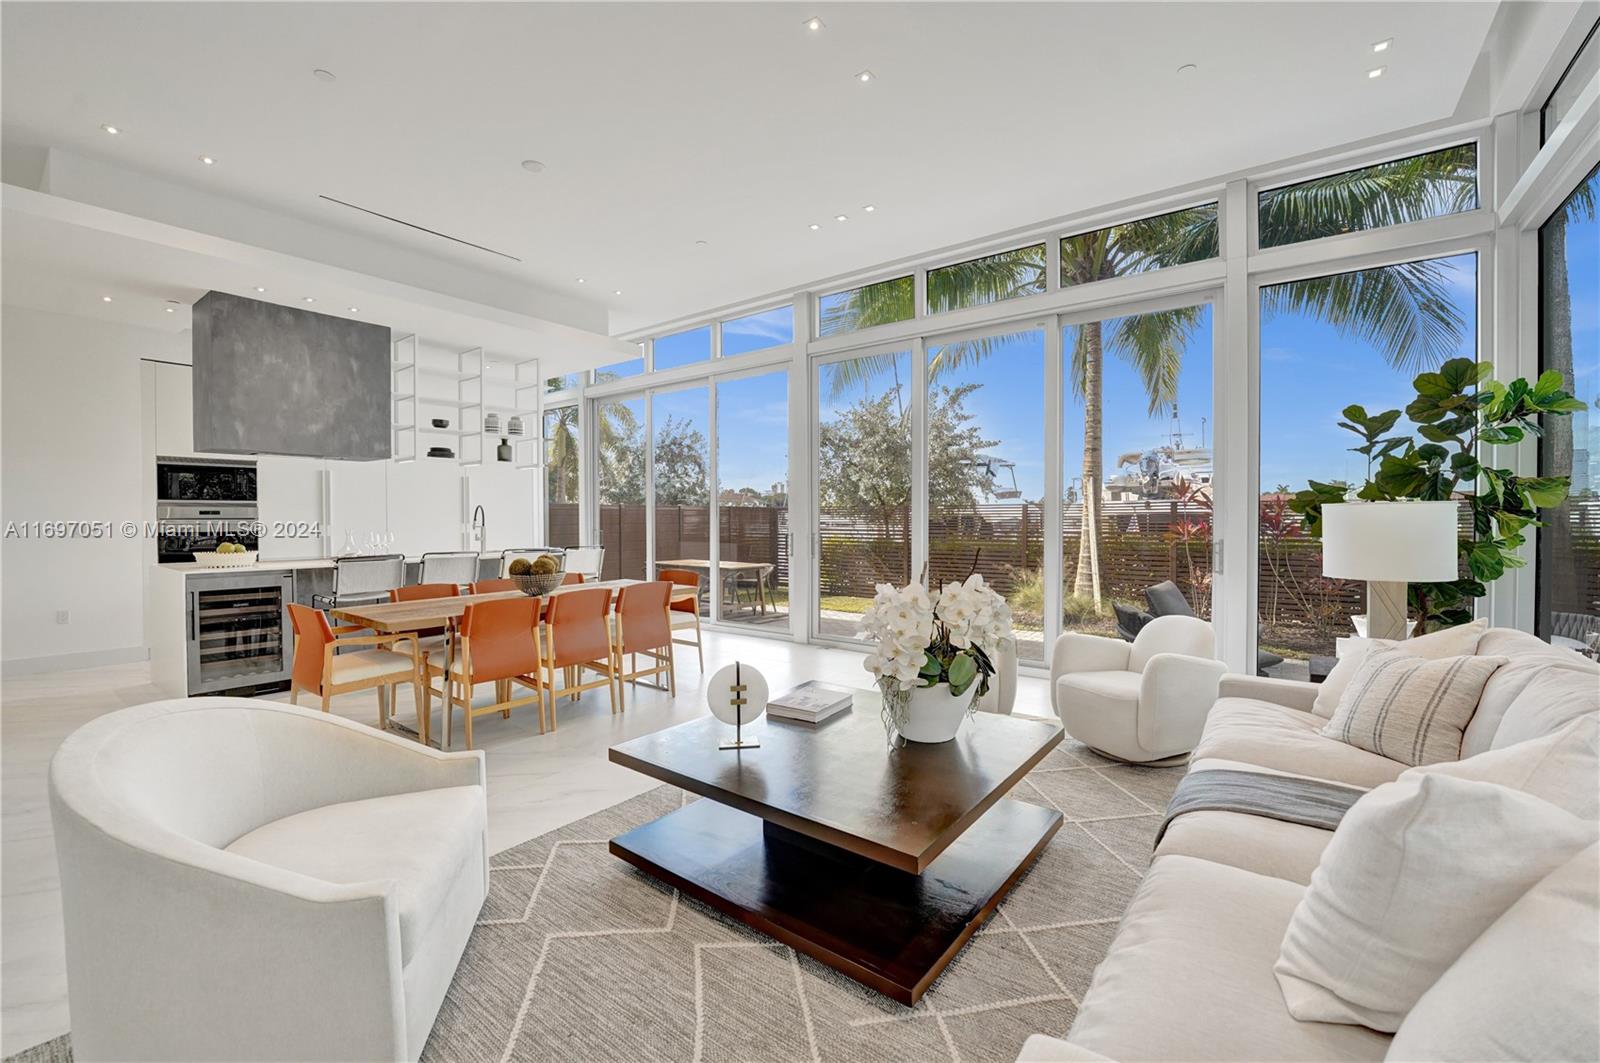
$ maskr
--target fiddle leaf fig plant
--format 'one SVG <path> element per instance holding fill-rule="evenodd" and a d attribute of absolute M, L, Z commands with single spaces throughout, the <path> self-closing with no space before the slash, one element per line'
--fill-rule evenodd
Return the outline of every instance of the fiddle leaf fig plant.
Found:
<path fill-rule="evenodd" d="M 1402 412 L 1394 409 L 1370 415 L 1359 404 L 1346 407 L 1340 425 L 1362 439 L 1352 450 L 1367 458 L 1367 480 L 1361 485 L 1312 481 L 1289 502 L 1309 536 L 1321 538 L 1321 506 L 1354 497 L 1365 501 L 1458 499 L 1471 509 L 1471 531 L 1457 542 L 1464 576 L 1453 581 L 1409 584 L 1409 606 L 1419 620 L 1419 633 L 1471 621 L 1474 599 L 1487 593 L 1487 584 L 1526 562 L 1519 554 L 1528 528 L 1539 526 L 1538 509 L 1561 505 L 1571 487 L 1567 476 L 1524 477 L 1490 462 L 1491 447 L 1513 445 L 1541 433 L 1540 417 L 1570 415 L 1584 405 L 1565 391 L 1559 372 L 1545 372 L 1532 384 L 1520 378 L 1504 384 L 1492 378 L 1492 364 L 1459 357 L 1414 378 L 1415 399 L 1403 410 L 1422 439 L 1390 434 Z"/>

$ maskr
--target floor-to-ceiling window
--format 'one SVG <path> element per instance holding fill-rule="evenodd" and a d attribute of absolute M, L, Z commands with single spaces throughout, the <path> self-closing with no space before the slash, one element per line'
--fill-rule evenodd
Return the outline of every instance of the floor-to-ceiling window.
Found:
<path fill-rule="evenodd" d="M 912 522 L 912 379 L 910 354 L 903 350 L 860 355 L 819 365 L 816 380 L 816 468 L 818 635 L 853 636 L 878 583 L 906 584 L 911 581 Z"/>
<path fill-rule="evenodd" d="M 596 420 L 594 442 L 597 453 L 597 500 L 601 543 L 605 551 L 603 571 L 604 578 L 645 578 L 647 565 L 645 490 L 646 480 L 646 402 L 641 396 L 601 400 L 595 403 Z"/>
<path fill-rule="evenodd" d="M 1304 678 L 1310 657 L 1334 655 L 1337 637 L 1358 634 L 1351 617 L 1365 613 L 1365 585 L 1323 577 L 1321 542 L 1308 535 L 1289 503 L 1311 481 L 1362 486 L 1371 474 L 1367 457 L 1352 450 L 1364 441 L 1344 427 L 1347 407 L 1358 405 L 1371 417 L 1393 409 L 1399 417 L 1383 435 L 1412 437 L 1416 427 L 1402 413 L 1416 395 L 1412 379 L 1451 358 L 1477 358 L 1477 255 L 1470 253 L 1297 280 L 1261 288 L 1260 365 L 1260 462 L 1258 611 L 1260 648 L 1287 659 L 1279 672 Z"/>
<path fill-rule="evenodd" d="M 1580 401 L 1583 407 L 1564 417 L 1545 416 L 1540 447 L 1540 474 L 1570 478 L 1570 494 L 1565 504 L 1540 513 L 1545 526 L 1538 532 L 1538 593 L 1537 630 L 1542 637 L 1580 648 L 1600 629 L 1600 293 L 1600 224 L 1595 216 L 1600 199 L 1600 171 L 1592 172 L 1540 229 L 1540 368 L 1561 375 L 1563 389 Z"/>
<path fill-rule="evenodd" d="M 573 404 L 547 408 L 543 415 L 543 437 L 545 452 L 545 492 L 547 515 L 546 543 L 553 546 L 582 546 L 582 525 L 580 511 L 580 485 L 581 481 L 579 407 Z"/>
<path fill-rule="evenodd" d="M 790 547 L 788 472 L 788 370 L 781 370 L 718 380 L 715 385 L 719 566 L 722 570 L 721 621 L 770 627 L 788 627 Z"/>
<path fill-rule="evenodd" d="M 652 462 L 655 568 L 691 569 L 710 576 L 709 388 L 703 386 L 653 392 L 650 396 L 653 432 Z M 702 615 L 709 615 L 710 595 L 701 597 Z M 716 592 L 716 580 L 709 579 L 710 594 Z"/>
<path fill-rule="evenodd" d="M 979 572 L 1011 604 L 1020 660 L 1044 659 L 1044 417 L 1044 332 L 1034 330 L 966 336 L 929 344 L 927 351 L 927 532 L 928 584 L 932 589 Z"/>
<path fill-rule="evenodd" d="M 1196 616 L 1211 615 L 1211 575 L 1213 326 L 1211 305 L 1205 303 L 1066 325 L 1062 339 L 1062 619 L 1063 629 L 1116 635 L 1115 604 L 1136 612 L 1146 609 L 1145 588 L 1168 580 L 1177 584 Z"/>

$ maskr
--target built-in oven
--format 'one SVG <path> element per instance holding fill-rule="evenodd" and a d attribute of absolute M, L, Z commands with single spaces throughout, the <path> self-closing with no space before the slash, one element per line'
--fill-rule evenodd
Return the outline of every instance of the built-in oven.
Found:
<path fill-rule="evenodd" d="M 177 458 L 157 457 L 157 560 L 161 563 L 192 561 L 194 552 L 214 550 L 223 542 L 237 543 L 252 551 L 259 545 L 256 463 L 231 459 Z"/>
<path fill-rule="evenodd" d="M 188 691 L 190 695 L 259 688 L 288 681 L 291 672 L 293 643 L 288 605 L 293 599 L 293 572 L 279 572 L 244 574 L 189 574 L 187 581 Z"/>

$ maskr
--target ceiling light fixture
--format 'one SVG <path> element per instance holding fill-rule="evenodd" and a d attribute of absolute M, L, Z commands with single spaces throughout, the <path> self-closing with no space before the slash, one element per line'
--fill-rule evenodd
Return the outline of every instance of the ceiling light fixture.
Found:
<path fill-rule="evenodd" d="M 353 306 L 348 307 L 348 312 L 353 313 L 358 313 L 360 308 Z"/>
<path fill-rule="evenodd" d="M 175 307 L 171 306 L 164 307 L 166 313 L 175 313 Z"/>
<path fill-rule="evenodd" d="M 614 290 L 614 295 L 621 296 L 624 292 L 620 289 L 616 289 L 618 290 Z"/>
<path fill-rule="evenodd" d="M 110 124 L 103 124 L 101 127 L 104 132 L 111 135 L 118 135 L 121 131 L 117 126 Z"/>
<path fill-rule="evenodd" d="M 1191 73 L 1197 70 L 1197 65 L 1193 63 L 1186 63 L 1179 66 L 1176 72 L 1181 75 Z"/>
<path fill-rule="evenodd" d="M 576 283 L 581 284 L 585 284 L 585 278 L 581 277 L 576 278 Z"/>
<path fill-rule="evenodd" d="M 314 298 L 308 296 L 303 298 L 303 301 L 308 304 L 316 302 Z"/>
<path fill-rule="evenodd" d="M 820 229 L 820 225 L 816 223 L 813 223 L 808 226 L 811 230 L 815 231 Z"/>
<path fill-rule="evenodd" d="M 1369 79 L 1375 79 L 1381 77 L 1384 73 L 1387 67 L 1380 67 L 1369 70 L 1367 75 Z"/>
<path fill-rule="evenodd" d="M 864 212 L 869 213 L 875 212 L 875 205 L 864 205 L 863 210 Z"/>
<path fill-rule="evenodd" d="M 848 215 L 840 214 L 835 216 L 835 222 L 844 222 L 848 220 Z"/>
<path fill-rule="evenodd" d="M 531 159 L 527 159 L 522 161 L 520 165 L 526 171 L 532 173 L 541 173 L 545 168 L 545 164 L 540 161 Z"/>
<path fill-rule="evenodd" d="M 815 32 L 822 30 L 824 28 L 824 24 L 820 17 L 813 16 L 805 21 L 805 25 L 808 30 Z"/>
<path fill-rule="evenodd" d="M 112 297 L 108 295 L 101 296 L 102 302 L 109 303 L 113 301 Z"/>
<path fill-rule="evenodd" d="M 699 247 L 704 247 L 708 246 L 709 242 L 703 239 L 697 239 L 694 244 Z"/>
<path fill-rule="evenodd" d="M 203 164 L 209 166 L 214 165 L 216 160 L 214 158 L 207 155 L 200 155 L 199 159 Z"/>
<path fill-rule="evenodd" d="M 1373 53 L 1381 53 L 1389 49 L 1393 42 L 1392 38 L 1376 42 L 1372 46 Z"/>
<path fill-rule="evenodd" d="M 330 71 L 322 68 L 317 68 L 312 71 L 312 75 L 319 80 L 326 82 L 331 82 L 337 79 L 336 75 Z"/>
<path fill-rule="evenodd" d="M 867 83 L 873 80 L 875 75 L 869 70 L 864 70 L 855 75 L 856 80 L 862 83 Z"/>
<path fill-rule="evenodd" d="M 253 289 L 258 293 L 265 293 L 266 291 L 265 287 L 257 286 Z"/>

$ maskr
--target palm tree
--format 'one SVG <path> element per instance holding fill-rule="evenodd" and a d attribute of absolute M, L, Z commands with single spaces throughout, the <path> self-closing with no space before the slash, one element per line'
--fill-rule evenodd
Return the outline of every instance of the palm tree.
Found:
<path fill-rule="evenodd" d="M 1260 244 L 1268 247 L 1427 218 L 1477 206 L 1475 145 L 1465 145 L 1267 191 L 1259 199 Z M 1438 262 L 1422 261 L 1277 285 L 1262 289 L 1262 314 L 1295 313 L 1320 319 L 1343 334 L 1384 348 L 1392 365 L 1406 372 L 1436 365 L 1453 353 L 1467 325 L 1449 297 L 1447 272 Z M 1089 323 L 1075 329 L 1068 371 L 1073 390 L 1083 403 L 1082 524 L 1073 593 L 1100 601 L 1098 510 L 1103 477 L 1101 389 L 1105 356 L 1122 358 L 1139 372 L 1153 417 L 1174 404 L 1185 345 L 1203 316 L 1196 306 Z M 1212 258 L 1218 254 L 1217 207 L 1210 204 L 1068 237 L 1061 241 L 1061 284 L 1071 286 Z M 929 272 L 930 311 L 987 302 L 1043 290 L 1044 247 L 1034 247 Z M 821 324 L 823 335 L 911 319 L 915 308 L 911 277 L 861 287 L 824 307 Z M 929 364 L 930 380 L 962 363 L 983 358 L 1002 337 L 990 337 L 944 347 Z M 831 386 L 835 392 L 866 382 L 883 370 L 882 357 L 836 364 Z"/>

